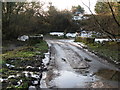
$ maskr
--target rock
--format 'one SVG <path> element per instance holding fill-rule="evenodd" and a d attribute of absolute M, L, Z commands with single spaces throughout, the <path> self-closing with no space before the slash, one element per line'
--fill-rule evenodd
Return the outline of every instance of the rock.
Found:
<path fill-rule="evenodd" d="M 15 78 L 15 75 L 12 75 L 8 76 L 8 80 L 10 78 Z"/>
<path fill-rule="evenodd" d="M 99 81 L 92 83 L 91 87 L 94 88 L 111 88 L 111 86 L 107 84 L 100 81 Z"/>
<path fill-rule="evenodd" d="M 40 79 L 40 75 L 38 74 L 31 74 L 31 78 L 34 80 L 37 79 L 35 80 Z"/>
<path fill-rule="evenodd" d="M 89 74 L 91 78 L 93 76 L 96 74 L 94 73 L 91 73 Z"/>
<path fill-rule="evenodd" d="M 36 87 L 34 86 L 29 86 L 29 90 L 36 90 Z"/>
<path fill-rule="evenodd" d="M 6 63 L 6 66 L 9 68 L 14 68 L 16 66 Z"/>
<path fill-rule="evenodd" d="M 12 84 L 14 85 L 18 85 L 17 81 L 13 81 Z"/>
<path fill-rule="evenodd" d="M 63 61 L 66 62 L 67 62 L 66 59 L 62 58 Z"/>
<path fill-rule="evenodd" d="M 93 61 L 87 58 L 83 59 L 88 62 L 89 62 Z"/>
<path fill-rule="evenodd" d="M 85 73 L 89 73 L 89 71 L 85 71 Z"/>
<path fill-rule="evenodd" d="M 18 40 L 23 41 L 25 41 L 29 39 L 29 36 L 25 35 L 18 37 Z"/>
<path fill-rule="evenodd" d="M 85 62 L 81 62 L 79 65 L 79 67 L 84 68 L 88 68 L 90 66 Z"/>
<path fill-rule="evenodd" d="M 9 80 L 7 79 L 0 78 L 0 82 L 3 83 L 7 82 Z"/>
<path fill-rule="evenodd" d="M 74 69 L 86 69 L 90 67 L 90 65 L 83 61 L 82 61 L 77 65 L 76 65 Z"/>
<path fill-rule="evenodd" d="M 38 85 L 38 81 L 32 81 L 33 86 L 34 85 Z"/>
<path fill-rule="evenodd" d="M 25 67 L 28 68 L 33 68 L 35 67 L 29 66 Z"/>
<path fill-rule="evenodd" d="M 96 82 L 92 83 L 92 86 L 90 87 L 95 88 L 102 88 L 104 86 L 103 83 L 104 82 Z"/>

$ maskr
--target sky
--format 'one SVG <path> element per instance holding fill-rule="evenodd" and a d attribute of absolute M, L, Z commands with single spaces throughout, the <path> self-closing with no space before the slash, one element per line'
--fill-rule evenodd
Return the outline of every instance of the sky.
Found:
<path fill-rule="evenodd" d="M 79 5 L 84 8 L 86 14 L 87 13 L 87 14 L 92 14 L 90 12 L 88 9 L 84 4 L 86 4 L 87 6 L 89 6 L 89 1 L 90 1 L 90 7 L 93 13 L 96 13 L 94 12 L 94 7 L 97 1 L 97 0 L 40 0 L 40 1 L 44 1 L 45 2 L 48 3 L 48 2 L 52 2 L 52 5 L 55 6 L 56 8 L 60 10 L 64 10 L 64 9 L 67 9 L 70 10 L 72 6 L 76 6 Z M 82 2 L 84 2 L 82 3 Z M 83 4 L 83 3 L 85 3 Z"/>

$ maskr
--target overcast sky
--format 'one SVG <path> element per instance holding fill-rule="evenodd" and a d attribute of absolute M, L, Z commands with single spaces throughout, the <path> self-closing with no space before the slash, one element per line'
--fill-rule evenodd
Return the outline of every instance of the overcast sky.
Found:
<path fill-rule="evenodd" d="M 90 12 L 86 6 L 82 4 L 85 3 L 85 4 L 89 6 L 89 1 L 90 1 L 90 7 L 93 13 L 94 13 L 94 7 L 97 1 L 98 0 L 39 0 L 42 1 L 43 1 L 47 3 L 50 2 L 52 2 L 52 6 L 53 4 L 57 9 L 62 10 L 66 9 L 70 10 L 72 6 L 77 6 L 78 5 L 82 6 L 85 10 L 85 12 L 90 14 Z M 83 2 L 83 3 L 82 3 L 82 2 Z"/>

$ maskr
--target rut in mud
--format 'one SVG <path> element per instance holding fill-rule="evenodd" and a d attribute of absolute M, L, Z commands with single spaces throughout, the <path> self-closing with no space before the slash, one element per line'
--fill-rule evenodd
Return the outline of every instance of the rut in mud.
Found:
<path fill-rule="evenodd" d="M 106 61 L 91 53 L 86 50 L 85 50 L 77 44 L 68 40 L 47 40 L 48 43 L 50 48 L 50 62 L 49 62 L 47 75 L 45 80 L 46 82 L 46 87 L 49 88 L 90 88 L 88 87 L 97 88 L 105 88 L 118 87 L 119 82 L 116 81 L 104 80 L 98 76 L 95 75 L 95 73 L 99 71 L 101 69 L 119 70 L 111 64 L 106 62 Z"/>

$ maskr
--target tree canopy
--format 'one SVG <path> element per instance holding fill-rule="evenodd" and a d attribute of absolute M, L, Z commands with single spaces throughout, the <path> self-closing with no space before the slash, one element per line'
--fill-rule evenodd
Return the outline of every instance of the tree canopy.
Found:
<path fill-rule="evenodd" d="M 37 23 L 38 21 L 39 20 L 43 18 L 41 17 L 39 17 L 38 14 L 41 9 L 42 5 L 43 4 L 32 2 L 33 3 L 21 2 L 3 2 L 2 11 L 3 23 L 2 21 L 3 25 L 3 29 L 2 27 L 3 34 L 1 35 L 3 35 L 3 39 L 7 39 L 16 38 L 20 35 L 24 34 L 29 33 L 29 34 L 35 32 L 35 30 L 39 28 Z M 40 24 L 39 26 L 41 26 Z"/>
<path fill-rule="evenodd" d="M 66 10 L 60 11 L 55 8 L 51 3 L 49 3 L 48 10 L 49 11 L 44 11 L 43 6 L 45 5 L 41 3 L 31 2 L 3 2 L 2 9 L 3 26 L 2 30 L 3 34 L 3 40 L 14 39 L 12 38 L 16 39 L 19 36 L 25 34 L 29 35 L 30 34 L 44 34 L 48 33 L 52 31 L 56 31 L 61 32 L 59 31 L 71 32 L 75 32 L 76 29 L 78 29 L 78 25 L 73 21 L 72 20 L 72 13 L 70 11 Z"/>
<path fill-rule="evenodd" d="M 74 15 L 76 12 L 81 12 L 79 13 L 83 14 L 85 10 L 84 9 L 84 8 L 79 5 L 77 6 L 72 6 L 72 9 L 71 10 Z"/>
<path fill-rule="evenodd" d="M 111 12 L 110 8 L 108 3 L 110 3 L 110 5 L 115 13 L 118 13 L 118 11 L 120 8 L 120 7 L 119 3 L 115 2 L 97 2 L 95 6 L 95 12 L 98 14 L 110 14 Z"/>
<path fill-rule="evenodd" d="M 113 39 L 118 40 L 116 39 L 120 37 L 120 13 L 119 15 L 120 11 L 119 10 L 120 4 L 116 2 L 97 2 L 96 5 L 95 10 L 97 14 L 98 15 L 94 15 L 93 12 L 91 16 L 89 16 L 89 19 L 83 21 L 83 22 L 84 29 L 85 27 L 89 30 L 100 32 L 108 38 L 108 37 L 112 39 L 113 41 Z M 88 8 L 90 9 L 89 6 Z M 91 23 L 92 22 L 94 23 Z"/>

